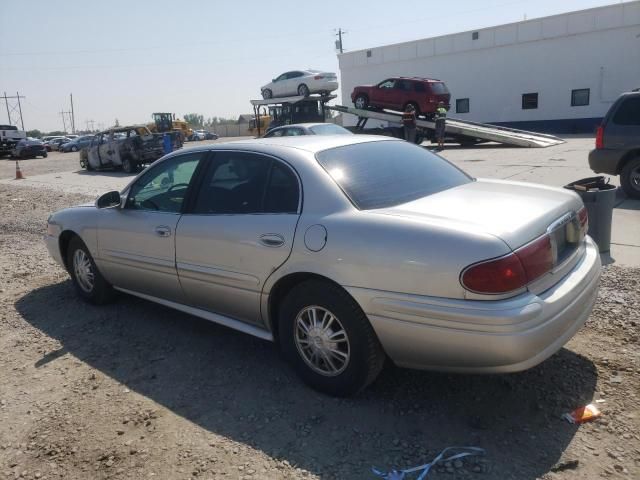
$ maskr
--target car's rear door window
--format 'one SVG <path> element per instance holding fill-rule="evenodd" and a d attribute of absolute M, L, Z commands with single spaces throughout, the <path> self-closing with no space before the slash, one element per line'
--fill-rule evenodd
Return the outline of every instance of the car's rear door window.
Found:
<path fill-rule="evenodd" d="M 624 100 L 614 115 L 613 120 L 614 123 L 620 125 L 632 125 L 636 126 L 640 125 L 640 97 L 632 97 Z"/>
<path fill-rule="evenodd" d="M 319 162 L 357 208 L 361 210 L 384 208 L 405 203 L 470 182 L 471 178 L 446 160 L 419 147 L 402 141 L 391 141 L 387 140 L 347 145 L 319 152 L 316 157 Z"/>

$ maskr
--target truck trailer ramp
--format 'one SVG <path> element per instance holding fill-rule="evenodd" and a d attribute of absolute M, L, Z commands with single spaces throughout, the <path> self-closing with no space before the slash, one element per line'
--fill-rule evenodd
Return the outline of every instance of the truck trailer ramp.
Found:
<path fill-rule="evenodd" d="M 560 144 L 565 142 L 561 138 L 551 135 L 504 127 L 461 120 L 447 117 L 445 132 L 450 136 L 462 138 L 468 138 L 470 143 L 481 141 L 489 141 L 522 147 L 541 148 Z M 358 127 L 364 127 L 368 118 L 396 123 L 401 123 L 402 114 L 393 112 L 364 110 L 337 105 L 325 107 L 340 112 L 354 115 L 359 118 Z M 416 119 L 417 127 L 428 130 L 435 130 L 435 121 Z"/>

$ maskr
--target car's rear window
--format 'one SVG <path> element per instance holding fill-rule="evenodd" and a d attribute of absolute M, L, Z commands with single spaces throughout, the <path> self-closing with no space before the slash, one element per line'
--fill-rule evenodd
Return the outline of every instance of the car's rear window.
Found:
<path fill-rule="evenodd" d="M 613 122 L 619 125 L 640 125 L 640 96 L 636 97 L 629 97 L 624 100 L 614 115 Z"/>
<path fill-rule="evenodd" d="M 431 89 L 434 94 L 448 94 L 450 93 L 448 89 L 444 83 L 439 83 L 433 82 L 435 83 L 430 83 L 430 85 Z"/>
<path fill-rule="evenodd" d="M 348 145 L 320 152 L 315 156 L 319 162 L 357 208 L 361 210 L 367 210 L 388 207 L 405 203 L 473 181 L 470 177 L 444 159 L 422 148 L 403 141 L 377 141 Z"/>
<path fill-rule="evenodd" d="M 321 125 L 317 125 L 309 127 L 309 128 L 314 134 L 319 135 L 348 134 L 352 134 L 350 131 L 338 125 L 332 124 L 323 124 Z"/>

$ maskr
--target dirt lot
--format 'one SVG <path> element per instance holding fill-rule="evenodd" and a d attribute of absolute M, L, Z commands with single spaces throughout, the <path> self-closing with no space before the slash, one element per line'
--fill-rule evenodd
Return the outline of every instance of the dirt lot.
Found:
<path fill-rule="evenodd" d="M 640 478 L 640 359 L 638 329 L 640 318 L 640 269 L 607 266 L 597 307 L 586 326 L 557 355 L 530 371 L 512 375 L 466 376 L 402 370 L 388 364 L 378 381 L 361 395 L 344 401 L 327 397 L 305 388 L 287 367 L 271 344 L 123 294 L 114 305 L 94 308 L 76 297 L 66 273 L 51 261 L 41 240 L 48 214 L 53 210 L 92 199 L 88 197 L 0 184 L 0 375 L 0 478 L 34 478 L 287 479 L 291 478 L 370 479 L 372 464 L 382 468 L 415 466 L 426 462 L 451 444 L 486 448 L 486 455 L 440 466 L 429 478 L 488 479 Z M 590 424 L 574 426 L 560 419 L 563 413 L 598 399 L 604 417 Z"/>

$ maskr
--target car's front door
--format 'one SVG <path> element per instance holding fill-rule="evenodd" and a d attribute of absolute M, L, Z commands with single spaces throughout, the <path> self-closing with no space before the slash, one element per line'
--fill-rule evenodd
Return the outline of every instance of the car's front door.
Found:
<path fill-rule="evenodd" d="M 283 96 L 286 90 L 287 77 L 290 72 L 287 72 L 282 74 L 274 80 L 273 85 L 273 92 L 272 92 L 274 96 Z"/>
<path fill-rule="evenodd" d="M 376 88 L 372 92 L 372 97 L 369 102 L 386 108 L 389 106 L 391 96 L 396 82 L 392 79 L 388 79 L 378 84 Z"/>
<path fill-rule="evenodd" d="M 117 287 L 169 300 L 180 302 L 184 300 L 175 268 L 175 233 L 186 196 L 199 163 L 203 158 L 206 152 L 194 152 L 172 157 L 153 166 L 137 179 L 130 188 L 125 202 L 122 208 L 105 209 L 101 211 L 98 233 L 99 266 L 109 281 Z"/>
<path fill-rule="evenodd" d="M 290 166 L 279 160 L 265 155 L 235 151 L 217 151 L 209 163 L 191 210 L 181 217 L 176 236 L 176 260 L 179 277 L 189 303 L 197 307 L 250 323 L 260 324 L 260 296 L 265 281 L 290 255 L 301 203 L 298 177 Z"/>

